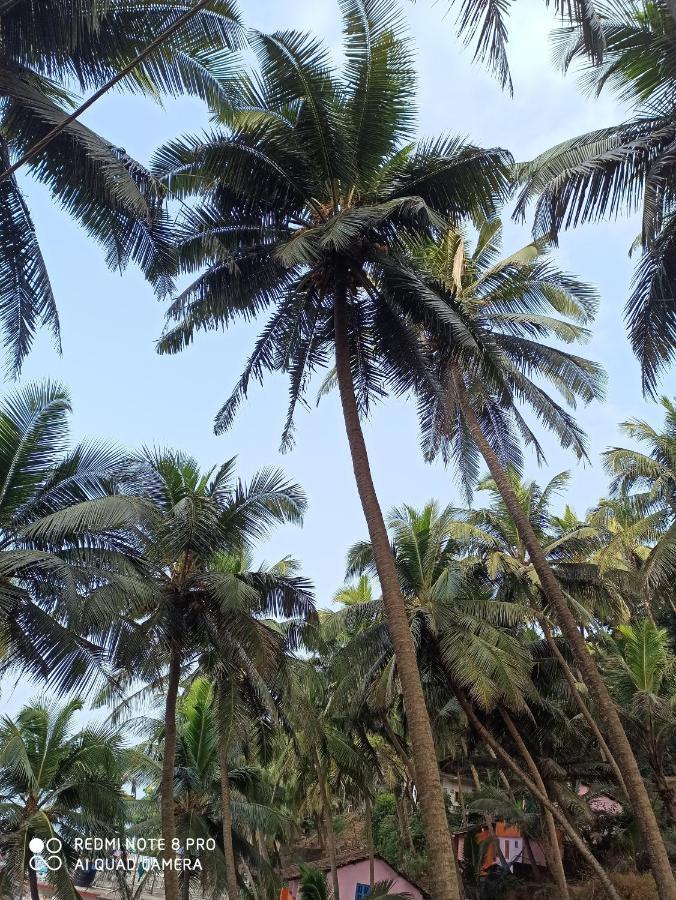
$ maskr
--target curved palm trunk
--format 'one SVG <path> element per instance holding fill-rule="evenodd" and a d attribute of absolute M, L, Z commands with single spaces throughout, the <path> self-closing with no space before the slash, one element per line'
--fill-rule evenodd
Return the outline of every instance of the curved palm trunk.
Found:
<path fill-rule="evenodd" d="M 222 816 L 222 826 L 223 848 L 226 870 L 226 886 L 229 900 L 235 900 L 238 895 L 237 872 L 232 836 L 232 819 L 231 796 L 229 780 L 229 754 L 230 738 L 232 721 L 228 714 L 229 703 L 231 709 L 232 697 L 228 692 L 226 683 L 221 682 L 218 704 L 219 730 L 218 755 L 219 761 Z"/>
<path fill-rule="evenodd" d="M 180 675 L 181 652 L 179 645 L 173 644 L 171 651 L 165 707 L 164 727 L 165 733 L 161 785 L 161 814 L 162 836 L 165 847 L 162 855 L 165 860 L 170 861 L 176 856 L 173 847 L 176 835 L 174 804 L 174 776 L 176 749 L 176 712 Z M 180 900 L 178 873 L 173 867 L 164 868 L 164 888 L 165 900 Z"/>
<path fill-rule="evenodd" d="M 356 400 L 350 362 L 345 277 L 336 286 L 334 314 L 336 371 L 344 420 L 356 482 L 373 549 L 375 562 L 381 587 L 390 637 L 393 645 L 411 740 L 417 787 L 425 833 L 430 875 L 430 892 L 433 900 L 458 900 L 459 894 L 452 844 L 447 821 L 435 747 L 407 616 L 384 520 L 373 482 Z"/>
<path fill-rule="evenodd" d="M 549 852 L 549 858 L 551 873 L 561 900 L 571 900 L 566 879 L 556 826 L 553 816 L 550 811 L 545 808 L 543 810 L 546 824 Z M 543 794 L 547 795 L 546 787 L 535 762 L 513 721 L 505 709 L 500 708 L 500 713 L 514 742 L 526 764 L 533 780 Z"/>
<path fill-rule="evenodd" d="M 334 830 L 332 811 L 328 791 L 325 772 L 317 755 L 315 764 L 318 781 L 322 808 L 325 825 L 327 847 L 333 894 L 333 900 L 339 900 L 339 887 L 337 871 L 335 834 Z"/>
<path fill-rule="evenodd" d="M 547 794 L 542 792 L 532 779 L 523 771 L 512 757 L 501 745 L 492 734 L 480 721 L 464 695 L 456 685 L 451 684 L 453 691 L 473 728 L 482 739 L 520 780 L 540 804 L 551 813 L 571 841 L 599 878 L 610 900 L 621 900 L 608 875 L 572 825 L 562 811 L 552 803 Z"/>
<path fill-rule="evenodd" d="M 518 531 L 540 580 L 543 591 L 555 611 L 559 625 L 575 657 L 584 681 L 595 699 L 613 755 L 622 773 L 628 796 L 647 851 L 660 900 L 676 900 L 676 882 L 648 793 L 622 723 L 601 675 L 578 628 L 577 624 L 528 518 L 519 503 L 505 471 L 485 436 L 467 395 L 463 381 L 457 372 L 452 375 L 456 396 L 466 424 L 485 461 Z"/>

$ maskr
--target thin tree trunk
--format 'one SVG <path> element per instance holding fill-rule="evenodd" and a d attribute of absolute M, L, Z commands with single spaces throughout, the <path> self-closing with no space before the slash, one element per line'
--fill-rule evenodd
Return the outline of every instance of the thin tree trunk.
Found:
<path fill-rule="evenodd" d="M 403 786 L 401 798 L 399 795 L 395 786 L 394 796 L 395 800 L 395 808 L 398 826 L 401 842 L 410 853 L 414 850 L 414 846 L 407 818 L 405 814 L 403 803 L 404 793 Z"/>
<path fill-rule="evenodd" d="M 320 793 L 320 797 L 325 825 L 327 848 L 330 868 L 332 889 L 334 900 L 339 900 L 339 889 L 336 859 L 336 853 L 335 834 L 333 826 L 333 819 L 331 806 L 328 791 L 325 773 L 317 753 L 315 763 Z"/>
<path fill-rule="evenodd" d="M 367 845 L 369 857 L 369 880 L 370 888 L 373 889 L 375 881 L 375 858 L 374 847 L 373 826 L 372 805 L 370 797 L 367 792 L 365 799 L 366 827 L 366 831 Z"/>
<path fill-rule="evenodd" d="M 463 827 L 467 822 L 466 812 L 464 798 L 464 793 L 461 776 L 459 769 L 457 769 L 458 800 L 460 807 Z"/>
<path fill-rule="evenodd" d="M 554 819 L 550 811 L 545 808 L 544 813 L 550 850 L 552 869 L 552 875 L 558 890 L 561 900 L 570 900 L 570 896 L 567 883 L 558 839 L 558 835 Z M 500 713 L 506 726 L 526 765 L 535 783 L 544 795 L 548 796 L 547 790 L 538 768 L 524 741 L 506 710 L 500 708 Z"/>
<path fill-rule="evenodd" d="M 470 704 L 457 686 L 452 684 L 452 688 L 470 723 L 477 733 L 505 764 L 520 780 L 537 800 L 547 809 L 551 812 L 571 841 L 599 878 L 608 896 L 613 900 L 621 900 L 606 872 L 560 809 L 552 804 L 547 794 L 542 792 L 532 779 L 523 771 L 511 756 L 480 721 L 474 712 Z"/>
<path fill-rule="evenodd" d="M 176 715 L 177 699 L 180 680 L 181 656 L 181 647 L 175 642 L 171 648 L 165 708 L 164 733 L 164 751 L 162 767 L 161 792 L 161 815 L 162 837 L 164 841 L 164 849 L 162 855 L 165 860 L 173 862 L 176 857 L 174 846 L 176 835 L 174 803 L 174 776 L 176 749 Z M 179 900 L 178 871 L 172 865 L 164 869 L 164 888 L 165 900 Z"/>
<path fill-rule="evenodd" d="M 40 900 L 39 890 L 38 887 L 37 872 L 29 866 L 28 871 L 28 877 L 30 893 L 31 900 Z"/>
<path fill-rule="evenodd" d="M 382 717 L 383 726 L 389 741 L 402 761 L 406 769 L 409 778 L 414 785 L 415 783 L 415 770 L 413 764 L 410 759 L 398 737 L 392 728 L 387 718 L 386 711 Z"/>
<path fill-rule="evenodd" d="M 538 882 L 542 881 L 542 874 L 535 860 L 535 859 L 529 835 L 524 831 L 523 835 L 524 847 L 529 863 L 534 880 Z"/>
<path fill-rule="evenodd" d="M 560 668 L 569 687 L 574 701 L 599 745 L 601 753 L 611 767 L 620 788 L 628 800 L 628 795 L 625 783 L 620 769 L 589 709 L 578 690 L 575 678 L 565 658 L 559 649 L 554 638 L 543 611 L 537 618 L 542 628 L 545 639 Z"/>
<path fill-rule="evenodd" d="M 676 900 L 676 882 L 648 793 L 622 723 L 603 679 L 578 628 L 577 623 L 527 516 L 518 501 L 506 473 L 484 434 L 467 394 L 462 377 L 457 371 L 452 374 L 455 393 L 468 429 L 484 458 L 538 575 L 542 589 L 555 612 L 560 627 L 570 646 L 585 683 L 595 699 L 613 755 L 621 771 L 634 814 L 645 844 L 660 900 Z"/>
<path fill-rule="evenodd" d="M 232 716 L 228 714 L 228 707 L 232 708 L 233 698 L 225 681 L 221 681 L 219 688 L 218 708 L 219 726 L 219 745 L 218 750 L 222 812 L 222 827 L 223 849 L 226 871 L 226 885 L 229 900 L 236 900 L 238 895 L 237 870 L 232 837 L 232 818 L 231 795 L 229 780 L 229 752 L 232 723 Z"/>
<path fill-rule="evenodd" d="M 357 404 L 352 376 L 348 332 L 345 273 L 337 276 L 334 312 L 336 370 L 344 419 L 356 482 L 373 549 L 391 639 L 402 690 L 412 748 L 418 794 L 425 834 L 430 876 L 430 893 L 433 900 L 459 900 L 459 890 L 433 735 L 426 706 L 406 609 L 398 581 L 396 566 L 382 512 L 373 482 Z"/>

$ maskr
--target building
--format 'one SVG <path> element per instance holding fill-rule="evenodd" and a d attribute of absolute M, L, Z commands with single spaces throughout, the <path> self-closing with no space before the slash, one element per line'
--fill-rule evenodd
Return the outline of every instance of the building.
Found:
<path fill-rule="evenodd" d="M 336 858 L 339 889 L 339 900 L 362 900 L 368 893 L 370 886 L 370 870 L 368 852 L 353 850 L 338 853 Z M 424 889 L 406 878 L 379 856 L 374 857 L 374 882 L 393 881 L 392 890 L 396 893 L 406 893 L 414 900 L 423 900 L 425 893 Z M 296 865 L 286 865 L 279 873 L 285 887 L 280 895 L 280 900 L 296 900 L 300 881 L 300 867 Z M 306 863 L 321 870 L 330 880 L 330 866 L 326 857 Z"/>
<path fill-rule="evenodd" d="M 498 821 L 494 824 L 496 838 L 508 867 L 513 871 L 520 866 L 530 866 L 531 862 L 521 830 L 518 826 L 508 824 L 504 822 Z M 483 860 L 483 871 L 487 870 L 494 865 L 502 865 L 497 849 L 491 839 L 487 826 L 485 826 L 479 830 L 473 829 L 474 839 L 481 844 L 488 842 Z M 546 868 L 547 864 L 543 847 L 540 841 L 536 839 L 530 839 L 530 847 L 534 864 L 540 868 Z M 456 843 L 458 860 L 462 861 L 465 857 L 465 842 L 470 834 L 470 830 L 466 829 L 453 834 Z M 559 845 L 563 852 L 563 845 L 562 834 L 557 830 Z"/>

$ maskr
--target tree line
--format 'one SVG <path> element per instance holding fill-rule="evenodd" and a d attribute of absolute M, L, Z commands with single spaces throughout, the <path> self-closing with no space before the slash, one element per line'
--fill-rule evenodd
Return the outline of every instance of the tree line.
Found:
<path fill-rule="evenodd" d="M 469 496 L 485 463 L 532 589 L 517 594 L 524 615 L 555 660 L 572 701 L 627 802 L 660 898 L 676 897 L 668 849 L 649 787 L 665 802 L 664 772 L 646 777 L 645 761 L 628 732 L 600 646 L 617 637 L 615 625 L 629 628 L 617 652 L 645 639 L 665 646 L 653 608 L 673 568 L 673 477 L 653 477 L 651 466 L 673 466 L 673 451 L 658 445 L 643 464 L 616 450 L 613 494 L 588 523 L 553 526 L 524 504 L 523 445 L 542 457 L 535 420 L 579 458 L 587 457 L 586 440 L 569 409 L 603 398 L 604 373 L 596 363 L 566 349 L 588 335 L 598 299 L 590 286 L 558 268 L 550 251 L 560 229 L 639 206 L 642 210 L 641 256 L 627 310 L 631 341 L 642 365 L 644 389 L 653 394 L 673 352 L 676 317 L 671 267 L 672 15 L 667 5 L 568 8 L 570 22 L 557 37 L 564 67 L 582 55 L 598 91 L 610 84 L 634 105 L 635 121 L 568 141 L 526 164 L 516 165 L 507 150 L 481 148 L 455 136 L 417 140 L 413 57 L 400 9 L 379 0 L 340 0 L 346 61 L 339 68 L 313 35 L 287 31 L 265 34 L 245 28 L 234 6 L 221 0 L 203 4 L 149 56 L 142 53 L 183 4 L 167 0 L 131 10 L 126 3 L 51 0 L 48 10 L 20 0 L 0 6 L 2 119 L 0 303 L 9 370 L 17 372 L 39 326 L 49 326 L 58 340 L 58 313 L 28 209 L 9 162 L 18 155 L 104 248 L 110 265 L 139 264 L 160 295 L 172 297 L 158 351 L 178 353 L 206 329 L 226 328 L 238 317 L 268 316 L 239 381 L 216 416 L 216 431 L 228 430 L 251 386 L 273 371 L 288 373 L 290 401 L 281 442 L 291 447 L 295 410 L 323 369 L 322 394 L 336 387 L 369 539 L 353 569 L 377 576 L 382 640 L 390 643 L 434 900 L 457 900 L 461 890 L 441 785 L 432 684 L 457 706 L 504 770 L 511 772 L 582 853 L 612 897 L 616 889 L 549 789 L 513 715 L 531 698 L 515 647 L 502 651 L 500 643 L 518 637 L 519 624 L 502 595 L 504 576 L 496 554 L 482 559 L 478 533 L 499 541 L 489 528 L 460 516 L 459 551 L 444 569 L 445 591 L 457 590 L 462 649 L 505 665 L 518 682 L 510 703 L 473 696 L 481 684 L 457 679 L 445 641 L 436 661 L 421 658 L 434 644 L 411 611 L 409 586 L 377 495 L 361 424 L 373 404 L 391 393 L 416 397 L 424 454 L 455 466 Z M 170 843 L 176 832 L 177 717 L 184 665 L 197 662 L 209 679 L 221 736 L 233 716 L 232 671 L 250 671 L 252 704 L 268 696 L 248 660 L 305 646 L 304 628 L 314 617 L 311 589 L 289 561 L 267 572 L 250 569 L 249 550 L 273 523 L 299 520 L 306 500 L 278 471 L 264 470 L 246 486 L 234 478 L 232 462 L 206 474 L 185 454 L 147 452 L 131 461 L 89 444 L 62 455 L 67 396 L 57 385 L 42 384 L 6 399 L 4 431 L 7 569 L 4 575 L 5 663 L 46 678 L 57 691 L 95 682 L 103 666 L 110 701 L 140 678 L 144 691 L 160 688 L 165 702 L 160 787 L 162 832 Z M 159 149 L 147 168 L 67 115 L 72 88 L 100 88 L 128 67 L 123 85 L 153 95 L 186 92 L 202 97 L 215 114 L 211 133 L 177 138 Z M 479 31 L 477 50 L 502 71 L 505 25 L 489 4 L 467 4 L 463 27 Z M 499 215 L 516 193 L 518 216 L 535 204 L 533 242 L 503 257 Z M 459 612 L 468 597 L 483 596 L 491 608 L 490 637 L 474 646 L 472 628 Z M 612 564 L 611 529 L 644 535 L 623 581 Z M 219 760 L 225 867 L 235 892 L 226 756 Z M 636 588 L 644 615 L 617 616 L 620 601 L 631 611 Z M 166 872 L 166 900 L 179 900 L 178 877 Z M 304 690 L 326 691 L 302 663 Z M 319 791 L 329 791 L 316 737 Z M 557 859 L 551 866 L 559 894 L 568 894 Z M 246 44 L 256 61 L 245 66 L 235 53 Z M 194 279 L 177 295 L 173 279 L 187 274 Z M 595 606 L 601 597 L 616 610 L 600 617 Z M 497 710 L 501 724 L 484 720 Z"/>

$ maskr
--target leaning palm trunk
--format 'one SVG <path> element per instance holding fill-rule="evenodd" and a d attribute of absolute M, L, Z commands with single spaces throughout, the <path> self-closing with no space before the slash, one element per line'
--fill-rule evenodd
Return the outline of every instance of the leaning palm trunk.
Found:
<path fill-rule="evenodd" d="M 433 900 L 459 900 L 459 891 L 454 862 L 452 841 L 449 833 L 435 747 L 407 616 L 384 520 L 373 482 L 357 404 L 351 370 L 347 318 L 345 276 L 337 287 L 334 302 L 336 372 L 345 424 L 356 482 L 373 549 L 376 568 L 380 582 L 389 632 L 394 650 L 403 696 L 412 748 L 417 787 L 425 833 Z"/>
<path fill-rule="evenodd" d="M 549 810 L 545 808 L 543 809 L 547 831 L 548 857 L 548 862 L 552 876 L 556 885 L 560 900 L 570 900 L 570 896 L 564 870 L 556 826 L 553 816 Z M 500 707 L 500 713 L 515 744 L 525 762 L 533 780 L 543 794 L 547 795 L 547 791 L 539 770 L 524 741 L 506 710 Z"/>
<path fill-rule="evenodd" d="M 175 854 L 174 846 L 176 834 L 174 803 L 174 776 L 176 749 L 176 714 L 177 700 L 180 678 L 180 669 L 181 655 L 180 648 L 175 643 L 171 649 L 165 707 L 164 736 L 164 751 L 162 767 L 161 792 L 161 814 L 162 836 L 164 843 L 163 857 L 170 865 L 164 869 L 164 886 L 165 900 L 179 900 L 179 889 L 178 874 L 172 864 Z"/>
<path fill-rule="evenodd" d="M 223 850 L 226 870 L 226 881 L 228 900 L 236 900 L 238 894 L 237 871 L 232 836 L 232 813 L 229 777 L 229 752 L 232 717 L 228 715 L 228 709 L 232 710 L 232 698 L 224 681 L 220 685 L 218 708 L 219 718 L 219 745 L 218 749 L 221 793 Z"/>
<path fill-rule="evenodd" d="M 451 684 L 452 689 L 472 727 L 485 743 L 519 779 L 539 803 L 549 811 L 581 855 L 597 875 L 610 900 L 621 900 L 608 875 L 566 816 L 521 768 L 477 717 L 469 702 L 457 685 Z"/>
<path fill-rule="evenodd" d="M 452 375 L 455 394 L 469 432 L 481 453 L 512 518 L 538 576 L 544 593 L 555 612 L 561 629 L 573 652 L 585 683 L 596 701 L 614 757 L 622 773 L 628 796 L 647 851 L 660 900 L 676 900 L 676 883 L 655 815 L 635 757 L 620 719 L 606 686 L 582 636 L 554 573 L 548 563 L 541 546 L 528 518 L 519 503 L 504 469 L 485 436 L 468 397 L 462 377 L 456 370 Z"/>

